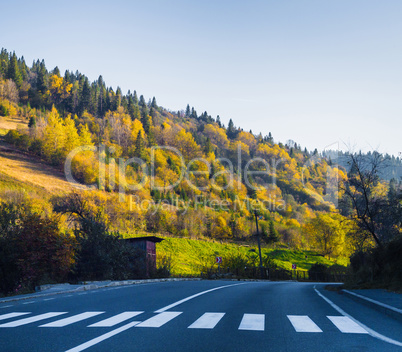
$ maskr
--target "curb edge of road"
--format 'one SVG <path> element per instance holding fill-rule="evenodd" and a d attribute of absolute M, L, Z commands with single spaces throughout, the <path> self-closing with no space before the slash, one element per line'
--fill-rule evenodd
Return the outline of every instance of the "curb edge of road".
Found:
<path fill-rule="evenodd" d="M 357 302 L 367 306 L 383 313 L 393 318 L 402 322 L 402 310 L 383 303 L 372 299 L 344 289 L 340 291 L 348 297 Z"/>
<path fill-rule="evenodd" d="M 124 286 L 140 284 L 148 283 L 161 282 L 187 281 L 199 281 L 202 279 L 196 278 L 166 278 L 164 279 L 146 279 L 134 280 L 116 281 L 112 281 L 106 284 L 102 285 L 92 284 L 88 283 L 74 289 L 68 290 L 58 291 L 60 292 L 39 293 L 36 295 L 28 295 L 5 297 L 0 299 L 0 303 L 4 303 L 16 301 L 33 299 L 38 298 L 51 296 L 56 295 L 69 293 L 73 293 L 83 291 L 93 290 L 103 288 L 119 286 Z M 53 286 L 51 285 L 44 285 L 47 286 Z"/>

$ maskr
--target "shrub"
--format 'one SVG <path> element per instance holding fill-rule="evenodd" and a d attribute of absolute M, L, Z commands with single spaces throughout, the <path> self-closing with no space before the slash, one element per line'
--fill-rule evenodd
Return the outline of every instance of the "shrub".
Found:
<path fill-rule="evenodd" d="M 4 140 L 8 143 L 11 144 L 15 145 L 14 146 L 18 144 L 21 136 L 21 133 L 16 130 L 9 130 L 9 132 L 4 136 Z"/>
<path fill-rule="evenodd" d="M 0 206 L 0 290 L 5 294 L 14 291 L 18 286 L 32 291 L 35 286 L 47 282 L 58 282 L 66 278 L 74 262 L 74 239 L 60 232 L 58 219 L 54 217 L 46 217 L 33 213 L 29 207 L 16 202 L 2 202 Z"/>
<path fill-rule="evenodd" d="M 314 263 L 308 271 L 309 277 L 310 280 L 321 281 L 326 281 L 327 279 L 327 277 L 328 269 L 326 265 L 318 263 Z"/>
<path fill-rule="evenodd" d="M 372 285 L 392 288 L 394 287 L 398 288 L 402 287 L 402 255 L 402 235 L 399 235 L 384 246 L 362 251 L 355 252 L 350 259 L 350 268 L 353 278 L 352 280 L 354 284 L 368 284 Z"/>

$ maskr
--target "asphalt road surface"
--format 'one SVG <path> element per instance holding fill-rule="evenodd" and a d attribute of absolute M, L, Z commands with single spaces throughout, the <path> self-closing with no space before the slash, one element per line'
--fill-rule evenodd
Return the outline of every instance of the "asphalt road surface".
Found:
<path fill-rule="evenodd" d="M 288 282 L 193 281 L 180 281 L 116 287 L 73 293 L 68 293 L 0 304 L 0 352 L 27 351 L 31 352 L 126 351 L 187 351 L 266 351 L 325 352 L 402 351 L 402 323 L 335 292 L 325 290 L 323 284 Z"/>

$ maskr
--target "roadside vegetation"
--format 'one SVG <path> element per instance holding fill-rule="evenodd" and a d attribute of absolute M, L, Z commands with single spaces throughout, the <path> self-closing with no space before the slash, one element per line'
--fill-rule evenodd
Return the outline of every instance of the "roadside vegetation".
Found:
<path fill-rule="evenodd" d="M 2 49 L 0 55 L 0 248 L 2 255 L 0 267 L 3 294 L 23 289 L 33 289 L 35 285 L 49 281 L 138 277 L 145 274 L 138 255 L 123 245 L 121 238 L 152 234 L 166 238 L 158 247 L 161 269 L 158 275 L 199 275 L 201 271 L 213 268 L 216 255 L 223 258 L 222 268 L 257 267 L 256 216 L 263 247 L 264 265 L 289 271 L 294 263 L 301 271 L 333 265 L 348 266 L 352 283 L 391 286 L 400 285 L 399 257 L 402 213 L 402 185 L 397 170 L 402 164 L 400 159 L 377 153 L 342 155 L 342 167 L 333 162 L 333 155 L 311 151 L 290 140 L 284 144 L 274 140 L 272 134 L 255 134 L 235 125 L 231 118 L 226 127 L 218 116 L 212 117 L 206 111 L 200 114 L 188 105 L 179 111 L 171 111 L 158 105 L 155 98 L 147 100 L 135 91 L 125 94 L 118 88 L 107 87 L 101 76 L 92 83 L 82 73 L 66 71 L 63 76 L 58 68 L 48 70 L 44 61 L 37 60 L 29 68 L 24 59 Z M 388 174 L 383 167 L 389 161 L 395 170 Z"/>

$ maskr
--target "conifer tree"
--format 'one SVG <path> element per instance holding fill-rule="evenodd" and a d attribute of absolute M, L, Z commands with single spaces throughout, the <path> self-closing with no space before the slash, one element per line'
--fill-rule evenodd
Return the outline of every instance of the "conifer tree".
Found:
<path fill-rule="evenodd" d="M 9 56 L 7 50 L 3 48 L 2 49 L 0 53 L 0 76 L 5 77 L 7 76 L 9 60 Z"/>
<path fill-rule="evenodd" d="M 47 90 L 47 72 L 44 60 L 43 60 L 39 63 L 38 61 L 37 63 L 38 67 L 37 74 L 37 78 L 36 83 L 37 81 L 37 87 L 38 91 L 42 94 L 45 94 Z"/>
<path fill-rule="evenodd" d="M 220 116 L 218 115 L 217 114 L 216 121 L 220 128 L 221 126 L 222 128 L 221 119 L 220 121 Z"/>
<path fill-rule="evenodd" d="M 143 126 L 144 130 L 146 134 L 149 134 L 151 126 L 150 117 L 151 116 L 146 115 L 141 117 L 141 122 Z"/>
<path fill-rule="evenodd" d="M 275 228 L 274 224 L 272 220 L 270 220 L 269 223 L 269 236 L 268 238 L 270 242 L 274 243 L 278 241 L 278 234 Z"/>
<path fill-rule="evenodd" d="M 136 140 L 135 145 L 135 149 L 134 156 L 139 157 L 137 158 L 143 159 L 144 155 L 145 145 L 142 135 L 141 131 L 139 131 Z"/>
<path fill-rule="evenodd" d="M 10 61 L 8 67 L 7 78 L 11 79 L 14 81 L 18 88 L 20 88 L 23 81 L 22 78 L 18 64 L 18 61 L 15 52 L 11 55 Z"/>
<path fill-rule="evenodd" d="M 137 93 L 138 92 L 134 91 L 133 98 L 134 104 L 137 105 L 139 104 L 138 95 L 137 97 Z"/>
<path fill-rule="evenodd" d="M 197 113 L 194 108 L 195 107 L 192 107 L 190 117 L 196 119 L 198 118 Z"/>
<path fill-rule="evenodd" d="M 230 119 L 228 124 L 227 133 L 227 137 L 230 139 L 234 139 L 236 137 L 237 133 L 236 129 L 232 120 L 233 119 Z"/>
<path fill-rule="evenodd" d="M 211 142 L 209 137 L 208 137 L 206 142 L 205 145 L 204 150 L 205 154 L 209 155 L 208 154 L 213 152 L 213 146 Z"/>
<path fill-rule="evenodd" d="M 152 108 L 157 109 L 158 109 L 158 108 L 155 97 L 153 97 L 151 105 Z"/>
<path fill-rule="evenodd" d="M 274 140 L 272 136 L 271 132 L 269 132 L 268 137 L 268 142 L 271 144 L 275 143 L 274 142 Z"/>
<path fill-rule="evenodd" d="M 80 103 L 79 106 L 79 112 L 81 115 L 84 111 L 89 109 L 91 101 L 91 90 L 88 79 L 86 76 L 85 78 L 83 78 Z"/>
<path fill-rule="evenodd" d="M 28 127 L 30 128 L 34 128 L 36 125 L 36 120 L 34 116 L 31 116 L 30 121 L 29 119 Z"/>

